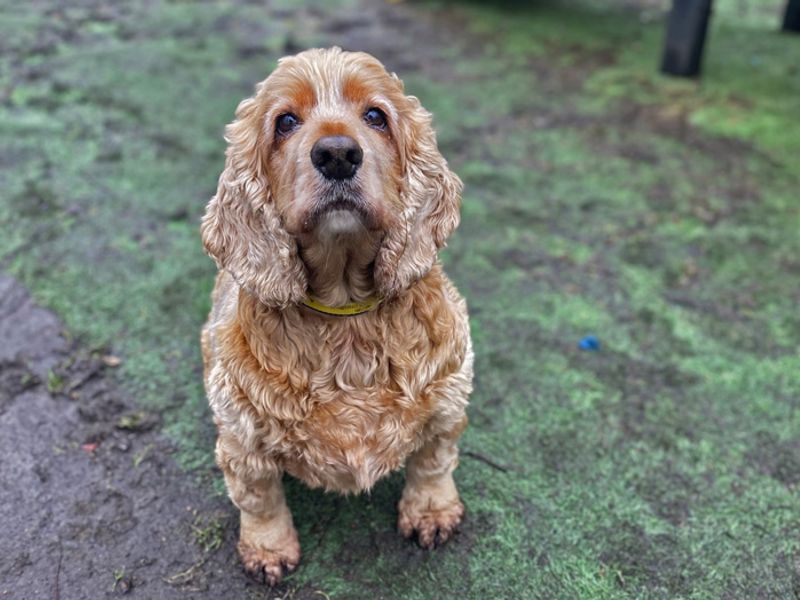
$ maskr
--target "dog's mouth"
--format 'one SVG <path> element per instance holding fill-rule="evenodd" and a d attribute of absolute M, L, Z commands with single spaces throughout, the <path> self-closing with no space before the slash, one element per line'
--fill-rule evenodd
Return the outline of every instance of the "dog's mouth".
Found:
<path fill-rule="evenodd" d="M 321 196 L 310 211 L 303 223 L 303 231 L 307 233 L 312 231 L 319 226 L 323 219 L 332 213 L 339 212 L 347 213 L 356 218 L 366 229 L 374 229 L 377 225 L 375 217 L 358 191 L 351 189 L 332 189 Z"/>

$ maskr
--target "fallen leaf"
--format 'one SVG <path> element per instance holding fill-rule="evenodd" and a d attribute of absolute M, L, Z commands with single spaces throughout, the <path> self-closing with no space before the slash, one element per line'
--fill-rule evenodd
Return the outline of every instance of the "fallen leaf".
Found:
<path fill-rule="evenodd" d="M 112 355 L 104 355 L 101 359 L 104 364 L 109 367 L 116 367 L 120 365 L 122 361 L 119 357 Z"/>

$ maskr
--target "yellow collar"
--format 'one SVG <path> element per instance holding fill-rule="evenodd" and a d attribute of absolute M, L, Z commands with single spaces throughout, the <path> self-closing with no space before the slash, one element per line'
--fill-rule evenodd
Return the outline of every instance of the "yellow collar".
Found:
<path fill-rule="evenodd" d="M 309 294 L 307 298 L 302 301 L 303 305 L 317 312 L 329 315 L 342 317 L 359 315 L 370 311 L 376 308 L 380 303 L 383 298 L 372 296 L 363 301 L 348 303 L 343 305 L 334 307 L 325 305 L 314 296 Z"/>

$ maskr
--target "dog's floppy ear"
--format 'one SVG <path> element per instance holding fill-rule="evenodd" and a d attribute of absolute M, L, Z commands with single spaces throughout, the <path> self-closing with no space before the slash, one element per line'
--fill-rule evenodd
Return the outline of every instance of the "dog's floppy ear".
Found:
<path fill-rule="evenodd" d="M 273 202 L 266 171 L 265 111 L 259 98 L 265 83 L 257 85 L 255 97 L 241 101 L 236 111 L 236 120 L 227 126 L 225 137 L 229 144 L 226 154 L 225 168 L 219 179 L 217 193 L 208 203 L 201 227 L 202 240 L 207 253 L 215 260 L 220 268 L 228 271 L 241 286 L 258 297 L 266 305 L 283 307 L 300 302 L 306 295 L 307 275 L 298 254 L 296 242 L 285 230 Z"/>
<path fill-rule="evenodd" d="M 377 291 L 387 298 L 398 294 L 427 273 L 435 262 L 438 249 L 444 246 L 447 238 L 459 223 L 462 185 L 460 180 L 448 167 L 446 161 L 439 152 L 431 122 L 431 114 L 422 107 L 416 97 L 407 96 L 408 109 L 399 114 L 399 150 L 403 174 L 400 194 L 403 204 L 402 214 L 384 239 L 375 261 L 375 279 Z"/>

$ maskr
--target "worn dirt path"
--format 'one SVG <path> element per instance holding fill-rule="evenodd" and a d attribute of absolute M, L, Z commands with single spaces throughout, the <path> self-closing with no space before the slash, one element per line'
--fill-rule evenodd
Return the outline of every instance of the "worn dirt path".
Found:
<path fill-rule="evenodd" d="M 171 458 L 171 444 L 157 432 L 155 416 L 137 411 L 129 398 L 107 376 L 109 358 L 91 356 L 67 340 L 57 316 L 35 304 L 22 286 L 4 275 L 0 279 L 0 431 L 0 562 L 0 597 L 23 600 L 96 598 L 115 593 L 144 598 L 210 598 L 241 597 L 250 584 L 237 567 L 231 543 L 221 543 L 236 533 L 226 501 L 209 498 L 207 489 L 193 483 Z"/>

